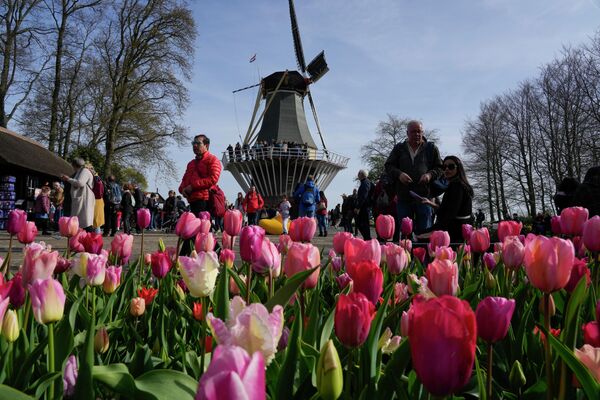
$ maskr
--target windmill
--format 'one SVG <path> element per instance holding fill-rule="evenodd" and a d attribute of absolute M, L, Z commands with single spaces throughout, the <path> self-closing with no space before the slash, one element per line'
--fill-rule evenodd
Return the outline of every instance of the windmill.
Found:
<path fill-rule="evenodd" d="M 308 176 L 313 176 L 315 183 L 321 190 L 325 190 L 338 172 L 346 167 L 349 159 L 327 149 L 320 126 L 314 102 L 309 87 L 323 77 L 329 70 L 323 50 L 306 66 L 293 0 L 288 0 L 294 49 L 299 71 L 277 71 L 263 78 L 259 84 L 234 91 L 233 93 L 255 87 L 259 87 L 252 117 L 241 148 L 224 152 L 222 161 L 225 169 L 230 171 L 244 191 L 248 191 L 251 186 L 255 186 L 268 205 L 277 205 L 284 194 L 290 196 L 298 184 L 305 182 Z M 317 146 L 308 128 L 304 106 L 304 97 L 308 99 L 322 148 Z M 265 106 L 259 114 L 262 99 Z"/>

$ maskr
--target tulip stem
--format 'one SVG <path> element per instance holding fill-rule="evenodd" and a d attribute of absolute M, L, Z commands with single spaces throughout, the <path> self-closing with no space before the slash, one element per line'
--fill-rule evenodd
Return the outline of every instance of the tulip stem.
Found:
<path fill-rule="evenodd" d="M 48 326 L 48 371 L 51 375 L 55 370 L 54 344 L 54 322 L 50 322 Z M 54 399 L 55 388 L 54 385 L 54 380 L 52 380 L 49 388 L 49 392 L 48 399 Z"/>
<path fill-rule="evenodd" d="M 26 293 L 27 298 L 26 300 L 25 309 L 25 313 L 23 323 L 23 329 L 26 334 L 29 320 L 29 316 L 31 311 L 31 303 L 29 295 Z"/>
<path fill-rule="evenodd" d="M 70 257 L 70 250 L 69 237 L 66 238 L 67 243 L 66 248 L 66 259 L 69 259 Z"/>
<path fill-rule="evenodd" d="M 345 397 L 347 399 L 352 399 L 351 390 L 351 379 L 352 375 L 353 361 L 354 349 L 351 349 L 348 354 L 348 360 L 347 364 L 346 377 L 344 381 L 344 385 Z"/>
<path fill-rule="evenodd" d="M 96 314 L 96 304 L 95 291 L 95 287 L 93 287 L 91 288 L 92 296 L 92 317 L 95 318 Z"/>
<path fill-rule="evenodd" d="M 492 380 L 493 358 L 493 343 L 489 341 L 488 346 L 488 359 L 487 380 L 487 398 L 491 400 L 492 398 Z"/>
<path fill-rule="evenodd" d="M 269 290 L 268 299 L 270 299 L 274 294 L 274 288 L 273 275 L 273 271 L 270 267 L 269 270 Z"/>
<path fill-rule="evenodd" d="M 551 357 L 550 340 L 548 336 L 544 343 L 545 350 L 546 366 L 547 394 L 547 400 L 553 400 L 553 386 L 552 377 L 553 373 L 552 368 L 552 361 Z M 550 293 L 544 293 L 544 303 L 545 307 L 544 318 L 544 325 L 546 329 L 546 336 L 551 335 L 550 326 Z"/>
<path fill-rule="evenodd" d="M 3 268 L 1 272 L 4 276 L 5 275 L 9 272 L 10 266 L 10 262 L 12 250 L 13 236 L 11 233 L 9 240 L 9 246 L 7 256 L 5 262 L 6 263 L 4 268 Z"/>
<path fill-rule="evenodd" d="M 144 233 L 145 229 L 142 228 L 141 233 L 141 253 L 141 257 L 143 261 L 141 273 L 143 275 L 146 265 L 145 266 L 144 248 Z"/>
<path fill-rule="evenodd" d="M 202 319 L 200 322 L 201 328 L 201 333 L 200 337 L 201 341 L 200 345 L 201 347 L 201 353 L 200 368 L 201 376 L 204 372 L 205 358 L 206 349 L 205 346 L 206 342 L 205 319 L 207 312 L 207 304 L 208 298 L 204 297 L 200 299 L 202 311 Z"/>

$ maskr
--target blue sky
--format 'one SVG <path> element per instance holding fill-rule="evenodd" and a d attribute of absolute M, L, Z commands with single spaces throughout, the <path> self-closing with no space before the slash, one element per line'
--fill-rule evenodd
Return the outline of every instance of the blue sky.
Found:
<path fill-rule="evenodd" d="M 307 63 L 321 50 L 325 50 L 330 72 L 311 88 L 328 148 L 351 158 L 348 168 L 339 173 L 326 192 L 331 207 L 342 199 L 338 196 L 355 188 L 354 176 L 361 167 L 360 146 L 372 139 L 378 123 L 389 113 L 404 117 L 421 119 L 427 129 L 437 129 L 441 138 L 439 145 L 442 154 L 462 154 L 460 136 L 466 119 L 476 116 L 481 102 L 515 87 L 520 81 L 536 76 L 541 66 L 559 54 L 562 46 L 585 44 L 600 26 L 600 0 L 489 0 L 485 1 L 349 0 L 296 0 L 295 6 Z M 248 127 L 256 94 L 254 89 L 233 95 L 231 90 L 257 83 L 260 77 L 284 69 L 296 70 L 290 27 L 287 0 L 203 0 L 192 3 L 198 31 L 192 80 L 189 84 L 191 102 L 183 121 L 190 134 L 204 133 L 211 138 L 211 152 L 221 155 L 228 143 L 236 143 Z M 170 149 L 180 178 L 192 155 L 191 147 Z M 240 189 L 229 172 L 223 171 L 220 183 L 230 201 Z M 150 188 L 158 187 L 161 193 L 178 186 L 176 179 L 166 182 L 149 177 Z M 312 119 L 307 115 L 313 137 L 318 140 Z M 257 60 L 251 64 L 247 61 L 256 52 Z"/>

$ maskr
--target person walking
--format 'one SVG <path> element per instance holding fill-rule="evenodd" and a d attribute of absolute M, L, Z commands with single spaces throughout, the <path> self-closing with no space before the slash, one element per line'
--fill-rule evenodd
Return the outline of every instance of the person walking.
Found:
<path fill-rule="evenodd" d="M 114 236 L 119 229 L 117 221 L 117 212 L 119 211 L 122 198 L 122 191 L 114 175 L 109 175 L 105 186 L 104 197 L 105 225 L 104 226 L 104 236 Z"/>
<path fill-rule="evenodd" d="M 81 158 L 75 158 L 71 165 L 77 170 L 72 179 L 66 175 L 61 175 L 61 180 L 70 184 L 71 203 L 70 212 L 70 216 L 78 216 L 80 227 L 91 233 L 93 224 L 95 201 L 95 197 L 93 191 L 93 175 L 85 166 L 85 161 Z"/>
<path fill-rule="evenodd" d="M 290 214 L 291 205 L 288 200 L 287 195 L 283 195 L 282 200 L 278 206 L 278 210 L 282 218 L 283 234 L 288 234 L 288 228 L 287 230 Z"/>
<path fill-rule="evenodd" d="M 326 237 L 328 233 L 327 230 L 327 226 L 326 222 L 328 209 L 327 210 L 328 205 L 327 200 L 323 191 L 319 192 L 320 201 L 316 209 L 316 214 L 319 230 L 319 237 Z"/>
<path fill-rule="evenodd" d="M 354 213 L 356 216 L 356 225 L 364 240 L 371 240 L 370 225 L 370 202 L 369 195 L 371 192 L 372 183 L 368 178 L 368 173 L 364 170 L 359 170 L 358 174 L 358 178 L 360 182 L 354 207 Z"/>
<path fill-rule="evenodd" d="M 242 193 L 238 191 L 237 197 L 233 205 L 233 208 L 241 212 L 243 217 L 242 222 L 243 220 L 243 225 L 246 225 L 247 223 L 246 213 L 244 209 L 244 197 Z"/>
<path fill-rule="evenodd" d="M 127 234 L 131 234 L 132 221 L 134 210 L 136 203 L 135 198 L 132 192 L 134 190 L 133 185 L 128 183 L 123 185 L 122 200 L 120 206 L 122 214 L 123 231 Z"/>
<path fill-rule="evenodd" d="M 38 229 L 42 231 L 42 235 L 48 235 L 48 229 L 49 215 L 51 206 L 50 195 L 50 186 L 44 185 L 36 198 L 35 203 L 34 209 L 35 215 L 35 222 L 38 228 Z"/>
<path fill-rule="evenodd" d="M 262 197 L 256 190 L 254 184 L 246 195 L 243 203 L 244 209 L 247 214 L 248 220 L 248 225 L 256 225 L 258 221 L 258 212 L 262 209 L 264 205 L 264 201 Z"/>
<path fill-rule="evenodd" d="M 104 201 L 103 199 L 105 190 L 103 182 L 95 170 L 91 163 L 87 163 L 85 167 L 89 169 L 93 176 L 93 182 L 92 190 L 94 194 L 95 201 L 94 208 L 94 217 L 92 225 L 95 233 L 101 233 L 101 229 L 105 224 L 105 218 Z"/>
<path fill-rule="evenodd" d="M 294 196 L 298 201 L 299 207 L 299 217 L 315 217 L 316 206 L 320 201 L 319 189 L 314 182 L 313 176 L 309 175 L 305 183 L 299 186 L 297 190 L 295 191 Z"/>

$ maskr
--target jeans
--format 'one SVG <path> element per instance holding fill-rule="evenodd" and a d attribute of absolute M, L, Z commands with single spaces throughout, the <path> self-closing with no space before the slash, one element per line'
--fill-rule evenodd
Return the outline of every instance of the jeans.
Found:
<path fill-rule="evenodd" d="M 326 217 L 325 215 L 317 214 L 317 220 L 320 234 L 325 234 L 327 231 L 326 221 Z"/>
<path fill-rule="evenodd" d="M 414 231 L 415 234 L 421 234 L 431 228 L 433 220 L 433 215 L 431 207 L 429 205 L 399 200 L 397 204 L 397 214 L 396 225 L 400 226 L 402 219 L 409 216 L 413 221 Z"/>
<path fill-rule="evenodd" d="M 316 208 L 312 207 L 307 209 L 305 208 L 300 208 L 300 217 L 307 217 L 314 218 L 315 216 L 315 209 Z"/>

